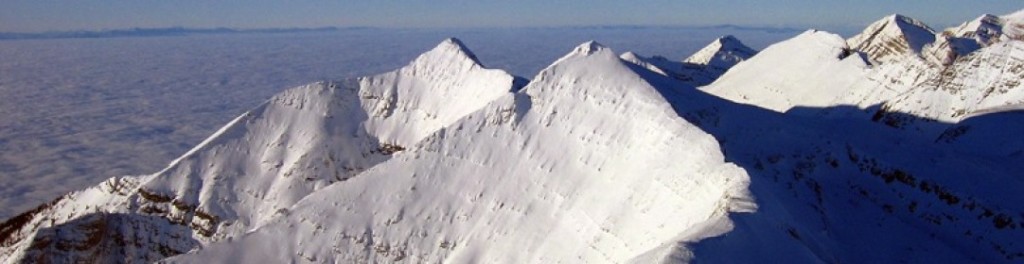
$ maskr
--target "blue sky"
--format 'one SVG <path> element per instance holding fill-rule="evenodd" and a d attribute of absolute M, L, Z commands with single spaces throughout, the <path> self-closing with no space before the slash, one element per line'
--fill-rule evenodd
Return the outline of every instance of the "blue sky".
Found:
<path fill-rule="evenodd" d="M 171 26 L 252 28 L 342 26 L 409 27 L 506 27 L 592 25 L 710 25 L 723 24 L 828 28 L 833 27 L 860 27 L 888 14 L 899 13 L 920 19 L 937 28 L 954 25 L 984 13 L 1007 14 L 1024 7 L 1018 0 L 997 1 L 911 0 L 892 1 L 874 0 L 851 1 L 805 0 L 716 0 L 638 0 L 634 1 L 578 0 L 524 0 L 510 1 L 488 0 L 388 0 L 366 1 L 318 0 L 297 1 L 269 0 L 179 0 L 173 1 L 139 0 L 126 1 L 122 0 L 4 0 L 0 13 L 0 31 L 27 32 L 86 29 L 90 30 L 141 27 L 167 27 Z"/>

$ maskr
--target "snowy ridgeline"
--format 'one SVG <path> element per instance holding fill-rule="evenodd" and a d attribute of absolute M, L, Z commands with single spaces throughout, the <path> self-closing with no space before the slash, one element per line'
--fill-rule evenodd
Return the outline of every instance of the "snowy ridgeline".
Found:
<path fill-rule="evenodd" d="M 734 34 L 758 49 L 800 32 L 769 32 L 739 29 L 633 28 L 555 29 L 479 30 L 367 30 L 309 33 L 207 35 L 172 37 L 0 41 L 0 95 L 5 101 L 0 107 L 5 117 L 0 122 L 0 219 L 6 219 L 71 191 L 87 188 L 115 175 L 134 175 L 151 173 L 165 166 L 168 161 L 184 153 L 223 124 L 284 89 L 323 79 L 331 80 L 380 73 L 400 67 L 442 39 L 456 35 L 474 47 L 474 51 L 488 67 L 504 69 L 517 76 L 531 77 L 577 44 L 594 38 L 617 48 L 651 54 L 662 54 L 679 61 L 722 34 Z"/>
<path fill-rule="evenodd" d="M 140 262 L 163 260 L 174 263 L 327 262 L 585 263 L 726 262 L 843 262 L 866 263 L 919 262 L 1003 262 L 1024 260 L 1024 205 L 1019 204 L 1024 147 L 1015 137 L 1024 131 L 1020 90 L 1024 58 L 1021 54 L 1024 15 L 986 16 L 940 33 L 909 17 L 887 16 L 850 39 L 814 29 L 756 52 L 732 37 L 721 37 L 683 61 L 614 51 L 595 42 L 584 42 L 527 80 L 481 65 L 479 57 L 458 40 L 450 38 L 395 71 L 358 78 L 309 84 L 283 92 L 237 118 L 156 174 L 112 178 L 94 187 L 65 196 L 0 224 L 0 258 L 8 262 L 94 260 Z"/>

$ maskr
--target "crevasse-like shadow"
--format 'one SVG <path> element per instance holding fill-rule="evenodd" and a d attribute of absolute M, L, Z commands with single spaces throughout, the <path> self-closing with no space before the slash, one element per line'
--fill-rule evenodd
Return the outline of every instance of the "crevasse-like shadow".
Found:
<path fill-rule="evenodd" d="M 1023 142 L 1014 136 L 1024 134 L 1024 111 L 992 113 L 971 118 L 957 124 L 932 123 L 947 129 L 937 137 L 897 129 L 869 117 L 878 107 L 862 109 L 850 106 L 819 108 L 801 107 L 782 113 L 729 101 L 697 90 L 693 87 L 635 65 L 631 68 L 658 90 L 680 116 L 715 137 L 719 142 L 726 160 L 744 168 L 751 177 L 750 191 L 755 195 L 759 208 L 757 212 L 730 215 L 735 227 L 731 232 L 690 245 L 695 262 L 722 263 L 801 262 L 984 261 L 1024 260 L 1024 245 L 1017 239 L 1024 236 L 1024 206 L 1013 201 L 1024 181 L 1019 175 Z M 824 111 L 858 112 L 868 116 L 845 118 L 828 118 L 813 114 Z"/>

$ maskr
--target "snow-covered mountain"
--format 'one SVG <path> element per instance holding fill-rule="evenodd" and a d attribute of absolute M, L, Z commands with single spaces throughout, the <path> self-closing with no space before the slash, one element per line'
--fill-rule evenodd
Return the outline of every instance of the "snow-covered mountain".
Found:
<path fill-rule="evenodd" d="M 172 260 L 171 262 L 252 262 L 256 261 L 291 262 L 296 255 L 311 262 L 385 262 L 398 261 L 414 263 L 450 261 L 476 263 L 613 262 L 657 260 L 689 254 L 681 244 L 727 231 L 729 211 L 752 211 L 751 197 L 746 193 L 747 177 L 743 170 L 724 161 L 715 139 L 684 121 L 660 95 L 608 49 L 588 41 L 541 72 L 522 92 L 507 95 L 434 135 L 403 154 L 347 182 L 336 184 L 301 201 L 287 216 L 241 238 Z"/>
<path fill-rule="evenodd" d="M 755 55 L 757 52 L 750 48 L 734 37 L 730 35 L 719 38 L 689 57 L 683 61 L 685 63 L 710 67 L 716 69 L 725 70 Z"/>
<path fill-rule="evenodd" d="M 1023 116 L 1024 42 L 1019 39 L 1024 11 L 1004 16 L 986 16 L 937 34 L 922 22 L 900 15 L 885 17 L 850 39 L 814 29 L 756 52 L 725 36 L 682 62 L 613 51 L 592 41 L 578 46 L 528 81 L 482 66 L 458 40 L 450 39 L 395 72 L 336 82 L 321 82 L 288 90 L 238 118 L 157 174 L 113 178 L 95 187 L 70 194 L 0 224 L 0 260 L 7 262 L 144 262 L 162 260 L 173 263 L 326 262 L 580 263 L 725 262 L 842 262 L 865 263 L 920 262 L 986 263 L 1024 261 L 1024 204 L 1019 203 L 1024 165 Z"/>

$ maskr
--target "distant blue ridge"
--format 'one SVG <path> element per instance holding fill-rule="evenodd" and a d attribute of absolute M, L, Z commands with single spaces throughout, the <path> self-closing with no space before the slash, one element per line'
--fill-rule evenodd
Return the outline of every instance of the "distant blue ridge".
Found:
<path fill-rule="evenodd" d="M 136 37 L 179 36 L 212 34 L 265 33 L 303 33 L 328 32 L 379 29 L 374 27 L 327 27 L 305 28 L 272 28 L 250 29 L 238 29 L 222 27 L 214 28 L 200 28 L 169 27 L 165 28 L 136 28 L 94 31 L 88 30 L 73 31 L 27 32 L 0 32 L 0 40 L 49 39 L 105 38 Z M 631 30 L 654 29 L 685 29 L 762 31 L 768 33 L 797 33 L 806 30 L 797 28 L 783 27 L 746 26 L 725 24 L 723 25 L 695 26 L 649 25 L 601 25 L 579 26 L 529 27 L 521 29 L 564 29 L 587 30 Z"/>
<path fill-rule="evenodd" d="M 344 27 L 290 28 L 239 29 L 225 28 L 197 28 L 169 27 L 167 28 L 138 28 L 95 31 L 60 31 L 33 33 L 0 32 L 0 40 L 37 39 L 56 39 L 79 38 L 101 38 L 134 37 L 173 36 L 180 36 L 202 34 L 225 34 L 248 33 L 293 33 L 316 32 L 329 32 L 345 30 L 358 30 L 373 29 L 369 27 Z"/>

